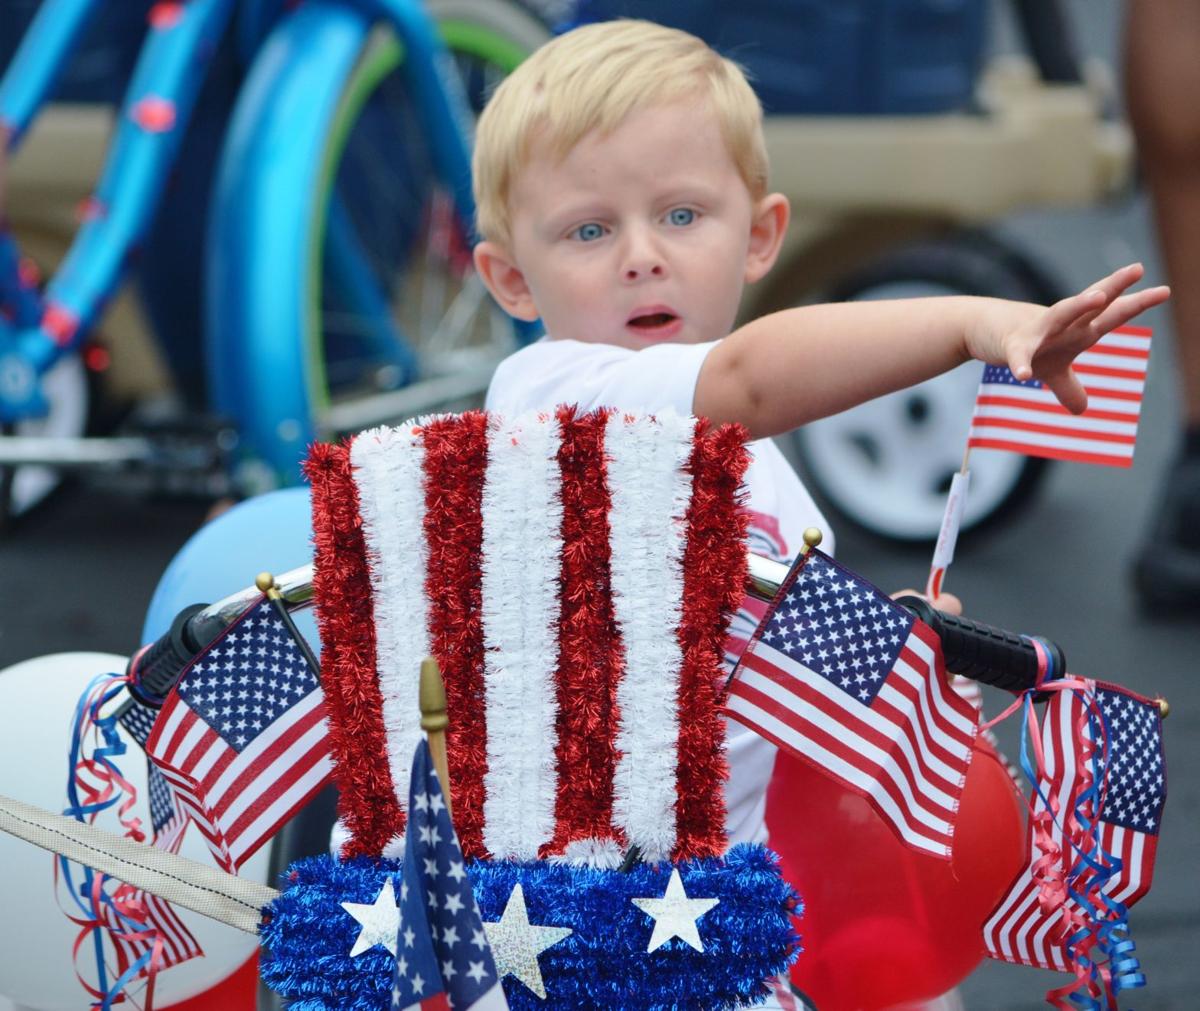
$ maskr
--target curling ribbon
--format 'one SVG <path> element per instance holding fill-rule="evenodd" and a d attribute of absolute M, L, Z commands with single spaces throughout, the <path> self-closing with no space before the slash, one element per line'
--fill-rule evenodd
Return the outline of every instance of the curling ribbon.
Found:
<path fill-rule="evenodd" d="M 1105 799 L 1111 735 L 1106 719 L 1095 698 L 1095 682 L 1068 675 L 1056 679 L 1049 653 L 1037 638 L 1028 639 L 1038 657 L 1038 671 L 1034 686 L 1019 695 L 1005 711 L 984 725 L 986 731 L 1012 714 L 1019 707 L 1023 709 L 1021 768 L 1034 789 L 1030 802 L 1030 819 L 1040 857 L 1031 868 L 1032 879 L 1039 884 L 1039 903 L 1045 911 L 1062 908 L 1064 948 L 1076 977 L 1070 984 L 1047 992 L 1047 1001 L 1056 1007 L 1094 1009 L 1112 1007 L 1118 992 L 1143 986 L 1147 983 L 1128 931 L 1128 907 L 1102 893 L 1107 882 L 1122 869 L 1122 860 L 1101 848 L 1099 816 Z M 1073 794 L 1073 801 L 1060 828 L 1069 847 L 1065 854 L 1054 838 L 1052 828 L 1059 820 L 1058 796 L 1044 794 L 1038 783 L 1048 780 L 1040 733 L 1029 733 L 1035 694 L 1073 690 L 1085 703 L 1077 717 L 1072 738 L 1077 741 L 1080 782 Z M 1027 743 L 1031 741 L 1036 759 L 1030 760 Z"/>
<path fill-rule="evenodd" d="M 80 915 L 63 910 L 68 919 L 81 929 L 72 950 L 73 963 L 88 936 L 92 938 L 98 988 L 91 986 L 75 968 L 76 976 L 82 987 L 97 1000 L 96 1006 L 105 1011 L 123 999 L 123 990 L 144 973 L 148 979 L 143 1004 L 145 1011 L 151 1011 L 156 974 L 163 961 L 163 940 L 154 927 L 146 927 L 147 910 L 135 890 L 119 884 L 112 895 L 104 888 L 109 878 L 85 866 L 79 887 L 75 886 L 70 863 L 60 856 L 55 863 L 56 894 L 60 871 Z M 116 715 L 100 716 L 104 707 L 127 688 L 127 676 L 108 674 L 95 677 L 83 691 L 72 718 L 66 814 L 90 825 L 102 811 L 114 808 L 127 837 L 138 843 L 146 838 L 140 819 L 129 814 L 137 799 L 137 789 L 123 775 L 113 760 L 128 750 L 118 733 Z M 110 987 L 107 982 L 108 971 L 104 959 L 102 929 L 126 942 L 147 941 L 148 948 L 131 963 L 122 945 L 115 945 L 117 977 Z M 85 751 L 89 739 L 95 742 L 90 755 Z"/>
<path fill-rule="evenodd" d="M 1078 833 L 1070 832 L 1069 838 L 1080 838 L 1078 869 L 1071 878 L 1070 897 L 1078 906 L 1078 915 L 1072 918 L 1077 929 L 1067 938 L 1068 955 L 1078 952 L 1091 977 L 1089 1001 L 1098 993 L 1105 997 L 1105 1006 L 1113 1006 L 1118 992 L 1145 986 L 1146 979 L 1137 957 L 1132 954 L 1135 946 L 1129 935 L 1127 906 L 1104 894 L 1104 886 L 1123 869 L 1122 859 L 1102 849 L 1099 812 L 1103 810 L 1107 791 L 1107 770 L 1110 766 L 1109 750 L 1111 731 L 1103 711 L 1094 701 L 1094 682 L 1088 682 L 1089 707 L 1081 717 L 1090 735 L 1078 729 L 1081 762 L 1087 762 L 1091 772 L 1090 781 L 1083 784 L 1075 808 Z M 1099 955 L 1093 962 L 1084 954 L 1094 947 Z M 1098 1002 L 1088 1004 L 1076 998 L 1075 1003 L 1087 1007 L 1101 1007 Z"/>

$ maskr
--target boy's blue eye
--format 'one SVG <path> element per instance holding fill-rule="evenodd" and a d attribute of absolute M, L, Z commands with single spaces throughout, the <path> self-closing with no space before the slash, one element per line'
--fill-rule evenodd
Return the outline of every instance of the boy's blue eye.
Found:
<path fill-rule="evenodd" d="M 602 237 L 604 233 L 603 227 L 599 224 L 594 222 L 590 222 L 582 225 L 575 229 L 574 236 L 582 241 L 593 241 Z"/>
<path fill-rule="evenodd" d="M 677 226 L 685 226 L 691 224 L 695 219 L 695 213 L 693 209 L 684 207 L 679 207 L 671 210 L 668 214 L 668 219 L 671 224 Z"/>

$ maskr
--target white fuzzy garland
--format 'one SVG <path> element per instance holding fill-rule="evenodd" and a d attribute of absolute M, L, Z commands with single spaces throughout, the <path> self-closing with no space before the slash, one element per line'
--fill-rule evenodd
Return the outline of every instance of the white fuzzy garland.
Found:
<path fill-rule="evenodd" d="M 623 639 L 624 669 L 617 691 L 619 722 L 616 740 L 619 756 L 614 775 L 614 821 L 648 861 L 668 860 L 676 842 L 679 679 L 683 657 L 677 634 L 682 615 L 683 559 L 686 543 L 686 515 L 692 492 L 692 476 L 683 470 L 692 453 L 695 419 L 666 411 L 652 418 L 612 415 L 606 429 L 607 474 L 611 500 L 611 579 L 615 616 Z"/>
<path fill-rule="evenodd" d="M 359 497 L 367 559 L 371 574 L 376 644 L 376 674 L 382 701 L 381 715 L 387 742 L 387 756 L 394 794 L 402 810 L 406 810 L 412 758 L 421 735 L 418 693 L 420 661 L 430 653 L 428 603 L 425 587 L 429 556 L 423 527 L 426 510 L 423 476 L 424 447 L 418 422 L 394 428 L 382 427 L 358 434 L 351 446 L 351 463 Z"/>
<path fill-rule="evenodd" d="M 557 459 L 561 438 L 555 419 L 526 414 L 508 422 L 493 415 L 488 428 L 488 463 L 482 495 L 482 619 L 484 642 L 484 683 L 487 736 L 483 844 L 496 859 L 536 859 L 539 847 L 554 836 L 557 774 L 555 750 L 557 706 L 555 675 L 558 658 L 559 581 L 562 546 L 561 472 Z"/>

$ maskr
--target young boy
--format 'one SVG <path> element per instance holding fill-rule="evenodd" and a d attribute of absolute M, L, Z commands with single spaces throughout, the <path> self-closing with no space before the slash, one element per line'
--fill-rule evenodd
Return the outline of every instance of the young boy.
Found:
<path fill-rule="evenodd" d="M 584 26 L 549 42 L 501 84 L 479 120 L 474 165 L 480 241 L 474 253 L 478 273 L 503 308 L 518 319 L 543 321 L 548 336 L 503 361 L 489 389 L 487 407 L 508 414 L 566 403 L 652 411 L 664 408 L 746 426 L 755 440 L 747 479 L 755 550 L 786 559 L 797 551 L 804 526 L 828 527 L 784 458 L 767 438 L 941 373 L 973 358 L 1010 366 L 1019 378 L 1038 377 L 1073 411 L 1083 410 L 1087 398 L 1070 369 L 1071 360 L 1103 334 L 1168 297 L 1166 287 L 1124 294 L 1143 275 L 1140 265 L 1124 267 L 1086 291 L 1049 308 L 995 299 L 955 297 L 808 306 L 766 316 L 731 332 L 744 284 L 761 279 L 775 262 L 790 214 L 786 197 L 769 191 L 759 102 L 738 68 L 686 33 L 635 20 Z M 772 748 L 747 730 L 730 725 L 729 841 L 763 841 L 764 792 L 774 762 Z"/>

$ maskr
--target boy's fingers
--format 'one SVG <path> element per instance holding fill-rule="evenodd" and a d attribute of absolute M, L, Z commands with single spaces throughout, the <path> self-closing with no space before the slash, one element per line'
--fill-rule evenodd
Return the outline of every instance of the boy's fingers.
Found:
<path fill-rule="evenodd" d="M 960 598 L 951 593 L 940 593 L 931 600 L 924 592 L 909 588 L 896 591 L 890 594 L 892 599 L 897 599 L 906 596 L 914 596 L 929 601 L 934 608 L 947 614 L 962 615 L 962 604 Z"/>
<path fill-rule="evenodd" d="M 1089 314 L 1094 315 L 1102 311 L 1109 302 L 1109 296 L 1099 288 L 1094 288 L 1085 292 L 1065 298 L 1048 308 L 1044 321 L 1044 333 L 1049 334 L 1060 333 L 1065 331 Z"/>
<path fill-rule="evenodd" d="M 1088 398 L 1086 392 L 1077 377 L 1071 369 L 1067 368 L 1041 377 L 1043 383 L 1069 411 L 1075 414 L 1081 413 L 1087 408 Z"/>
<path fill-rule="evenodd" d="M 1105 293 L 1109 300 L 1114 299 L 1130 286 L 1142 278 L 1144 274 L 1144 267 L 1140 262 L 1123 266 L 1114 271 L 1109 275 L 1090 286 L 1088 290 L 1099 290 Z"/>
<path fill-rule="evenodd" d="M 936 609 L 945 613 L 953 615 L 961 615 L 963 611 L 963 606 L 961 600 L 955 594 L 943 592 L 937 595 L 931 602 L 932 606 Z"/>
<path fill-rule="evenodd" d="M 1166 286 L 1159 286 L 1122 296 L 1104 309 L 1092 322 L 1093 329 L 1099 334 L 1106 334 L 1128 322 L 1147 310 L 1163 303 L 1170 297 L 1170 289 Z"/>
<path fill-rule="evenodd" d="M 1120 268 L 1091 286 L 1086 291 L 1059 301 L 1049 309 L 1046 320 L 1048 332 L 1061 332 L 1076 324 L 1089 322 L 1092 317 L 1121 295 L 1130 285 L 1135 283 L 1145 274 L 1141 263 L 1133 263 Z"/>
<path fill-rule="evenodd" d="M 1007 366 L 1017 380 L 1024 381 L 1032 378 L 1032 347 L 1022 345 L 1012 349 L 1008 355 Z"/>

